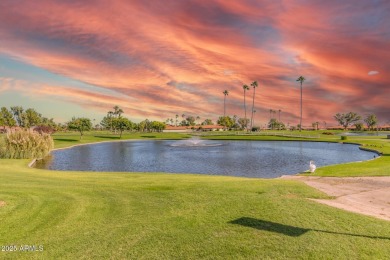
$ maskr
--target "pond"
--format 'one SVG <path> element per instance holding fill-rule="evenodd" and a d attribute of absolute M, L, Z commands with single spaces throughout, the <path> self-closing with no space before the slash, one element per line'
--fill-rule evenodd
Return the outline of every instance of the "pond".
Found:
<path fill-rule="evenodd" d="M 309 169 L 309 163 L 312 159 L 318 167 L 334 164 L 372 159 L 377 154 L 359 150 L 357 145 L 335 143 L 315 142 L 280 141 L 219 141 L 185 140 L 179 141 L 155 140 L 153 141 L 133 141 L 109 142 L 78 146 L 67 149 L 53 151 L 50 157 L 36 163 L 34 167 L 55 170 L 94 171 L 121 172 L 156 172 L 179 173 L 194 173 L 216 175 L 237 176 L 263 178 L 273 178 L 305 171 Z"/>

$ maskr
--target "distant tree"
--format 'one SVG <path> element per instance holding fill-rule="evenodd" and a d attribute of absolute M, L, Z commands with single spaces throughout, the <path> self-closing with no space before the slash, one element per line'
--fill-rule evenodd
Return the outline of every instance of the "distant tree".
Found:
<path fill-rule="evenodd" d="M 354 124 L 356 130 L 358 131 L 362 131 L 364 128 L 364 127 L 363 123 L 359 122 L 358 122 Z"/>
<path fill-rule="evenodd" d="M 218 125 L 224 126 L 224 127 L 229 129 L 234 125 L 234 121 L 231 117 L 227 116 L 222 116 L 221 118 L 220 116 L 217 122 Z"/>
<path fill-rule="evenodd" d="M 279 121 L 275 118 L 271 118 L 269 122 L 268 123 L 268 128 L 273 129 L 277 129 L 282 130 L 286 129 L 285 125 L 281 122 Z"/>
<path fill-rule="evenodd" d="M 319 128 L 319 122 L 314 122 L 313 121 L 312 126 L 314 130 L 318 130 Z"/>
<path fill-rule="evenodd" d="M 68 129 L 78 131 L 80 134 L 80 141 L 85 131 L 90 131 L 92 128 L 92 124 L 90 119 L 86 118 L 77 118 L 73 117 L 71 121 L 67 122 L 67 125 Z"/>
<path fill-rule="evenodd" d="M 197 115 L 196 120 L 195 122 L 201 119 L 200 118 L 199 116 L 198 116 Z M 196 122 L 196 124 L 197 124 L 197 123 Z"/>
<path fill-rule="evenodd" d="M 110 111 L 108 111 L 107 114 L 107 121 L 109 121 L 109 127 L 112 132 L 113 129 L 113 125 L 112 121 L 113 123 L 113 118 L 114 112 Z"/>
<path fill-rule="evenodd" d="M 348 127 L 350 125 L 360 120 L 361 120 L 361 116 L 360 116 L 356 113 L 352 112 L 348 112 L 350 113 L 344 114 L 337 113 L 334 117 L 339 124 L 340 125 L 344 127 L 344 129 L 345 131 Z"/>
<path fill-rule="evenodd" d="M 179 124 L 179 126 L 189 126 L 189 124 L 187 120 L 183 119 Z"/>
<path fill-rule="evenodd" d="M 373 130 L 375 125 L 379 124 L 378 123 L 378 120 L 376 116 L 377 115 L 371 114 L 367 116 L 364 120 L 365 124 L 366 123 L 368 130 Z"/>
<path fill-rule="evenodd" d="M 42 117 L 41 120 L 40 124 L 38 125 L 43 126 L 48 126 L 56 130 L 58 130 L 58 126 L 59 127 L 57 123 L 55 123 L 53 118 L 49 118 L 51 119 L 44 117 Z"/>
<path fill-rule="evenodd" d="M 147 119 L 146 119 L 142 121 L 138 124 L 138 127 L 139 131 L 144 132 L 150 132 L 151 130 L 151 122 Z"/>
<path fill-rule="evenodd" d="M 108 130 L 111 129 L 112 129 L 112 118 L 107 115 L 108 116 L 103 117 L 103 118 L 100 123 L 100 124 L 103 128 L 104 129 Z"/>
<path fill-rule="evenodd" d="M 200 124 L 203 125 L 213 125 L 214 124 L 211 119 L 206 119 Z"/>
<path fill-rule="evenodd" d="M 252 110 L 251 119 L 250 123 L 251 121 L 251 127 L 250 127 L 252 130 L 253 126 L 253 122 L 254 122 L 253 118 L 255 111 L 254 105 L 255 97 L 255 91 L 258 86 L 258 82 L 256 81 L 254 81 L 250 84 L 253 88 L 253 95 Z"/>
<path fill-rule="evenodd" d="M 166 127 L 166 124 L 162 122 L 156 121 L 152 121 L 151 124 L 151 129 L 158 132 L 162 132 Z"/>
<path fill-rule="evenodd" d="M 187 124 L 187 125 L 192 126 L 194 126 L 196 124 L 195 121 L 195 117 L 191 116 L 189 116 L 186 118 Z"/>
<path fill-rule="evenodd" d="M 250 120 L 246 118 L 239 118 L 238 121 L 238 123 L 242 129 L 247 129 L 248 127 L 249 122 Z"/>
<path fill-rule="evenodd" d="M 24 122 L 25 117 L 24 113 L 24 109 L 20 106 L 14 106 L 10 108 L 13 114 L 14 118 L 16 122 L 19 127 L 24 127 L 25 123 Z"/>
<path fill-rule="evenodd" d="M 224 96 L 224 116 L 226 116 L 226 95 L 227 97 L 229 93 L 228 90 L 224 90 L 223 92 Z"/>
<path fill-rule="evenodd" d="M 242 122 L 248 122 L 247 117 L 246 111 L 247 113 L 246 104 L 246 91 L 250 89 L 248 85 L 244 84 L 243 86 L 244 94 L 244 121 Z M 244 127 L 244 129 L 246 129 L 247 131 L 248 123 L 246 123 Z"/>
<path fill-rule="evenodd" d="M 30 108 L 24 112 L 24 127 L 29 128 L 33 126 L 35 126 L 41 123 L 42 121 L 42 115 L 35 111 L 34 109 Z"/>
<path fill-rule="evenodd" d="M 4 127 L 5 130 L 5 126 L 12 127 L 14 127 L 16 124 L 16 122 L 13 116 L 12 111 L 8 110 L 6 107 L 2 107 L 0 111 L 0 115 L 2 119 L 2 124 L 0 125 Z"/>
<path fill-rule="evenodd" d="M 113 124 L 114 128 L 119 130 L 120 134 L 120 139 L 122 136 L 122 134 L 124 130 L 131 130 L 133 125 L 131 121 L 129 119 L 122 117 L 118 117 L 113 119 Z"/>
<path fill-rule="evenodd" d="M 301 76 L 295 81 L 299 81 L 300 83 L 300 105 L 301 103 L 300 110 L 300 120 L 299 129 L 301 132 L 302 128 L 302 85 L 303 83 L 306 79 L 302 76 Z"/>
<path fill-rule="evenodd" d="M 113 110 L 113 115 L 118 118 L 119 117 L 124 113 L 122 109 L 118 106 L 117 105 L 113 107 L 114 111 Z"/>

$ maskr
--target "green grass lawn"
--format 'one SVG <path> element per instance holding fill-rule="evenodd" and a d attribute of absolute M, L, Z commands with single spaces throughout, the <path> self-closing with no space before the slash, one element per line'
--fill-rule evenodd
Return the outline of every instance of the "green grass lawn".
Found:
<path fill-rule="evenodd" d="M 324 194 L 299 182 L 277 179 L 268 180 L 232 177 L 183 174 L 79 172 L 39 170 L 27 167 L 29 160 L 0 160 L 0 201 L 4 201 L 7 205 L 0 207 L 0 246 L 13 245 L 43 245 L 43 252 L 0 252 L 0 258 L 24 259 L 95 259 L 100 258 L 123 259 L 261 259 L 387 259 L 390 254 L 390 222 L 341 210 L 313 202 L 307 198 L 328 198 Z M 71 142 L 73 135 L 54 136 L 57 148 L 80 143 L 100 141 L 107 138 L 92 136 Z M 382 156 L 383 163 L 379 159 L 364 163 L 375 162 L 381 172 L 386 165 L 387 156 Z M 387 152 L 389 144 L 375 139 L 368 141 L 371 145 L 387 144 L 379 149 Z M 186 136 L 173 133 L 169 138 L 182 138 Z M 320 174 L 328 174 L 325 167 L 319 170 Z M 153 137 L 148 138 L 164 138 L 164 134 Z M 342 172 L 342 168 L 335 167 L 335 171 Z"/>

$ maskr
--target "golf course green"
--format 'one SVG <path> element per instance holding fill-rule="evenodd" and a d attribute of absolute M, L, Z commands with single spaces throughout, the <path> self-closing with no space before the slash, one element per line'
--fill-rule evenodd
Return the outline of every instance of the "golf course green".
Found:
<path fill-rule="evenodd" d="M 51 171 L 27 167 L 31 160 L 1 159 L 0 164 L 0 259 L 227 259 L 387 259 L 390 254 L 390 222 L 334 208 L 314 202 L 311 198 L 330 198 L 326 195 L 300 182 L 280 179 L 260 179 L 186 174 L 89 172 Z M 348 142 L 361 143 L 363 148 L 376 150 L 383 155 L 375 160 L 318 168 L 315 175 L 320 176 L 390 176 L 390 140 L 383 136 L 371 137 L 348 137 Z M 76 134 L 54 134 L 55 148 L 63 148 L 83 143 L 118 140 L 116 136 L 85 135 L 81 141 Z M 307 140 L 301 137 L 226 135 L 210 135 L 204 138 L 215 139 L 266 140 Z M 126 134 L 121 139 L 177 139 L 190 137 L 187 134 Z M 339 136 L 322 136 L 312 141 L 341 141 Z"/>

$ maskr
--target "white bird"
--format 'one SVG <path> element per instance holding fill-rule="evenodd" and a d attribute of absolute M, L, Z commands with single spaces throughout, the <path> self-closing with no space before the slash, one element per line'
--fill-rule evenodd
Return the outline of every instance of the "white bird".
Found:
<path fill-rule="evenodd" d="M 316 169 L 316 164 L 315 166 L 314 161 L 310 161 L 310 166 L 309 164 L 310 172 L 313 173 L 314 173 Z"/>

